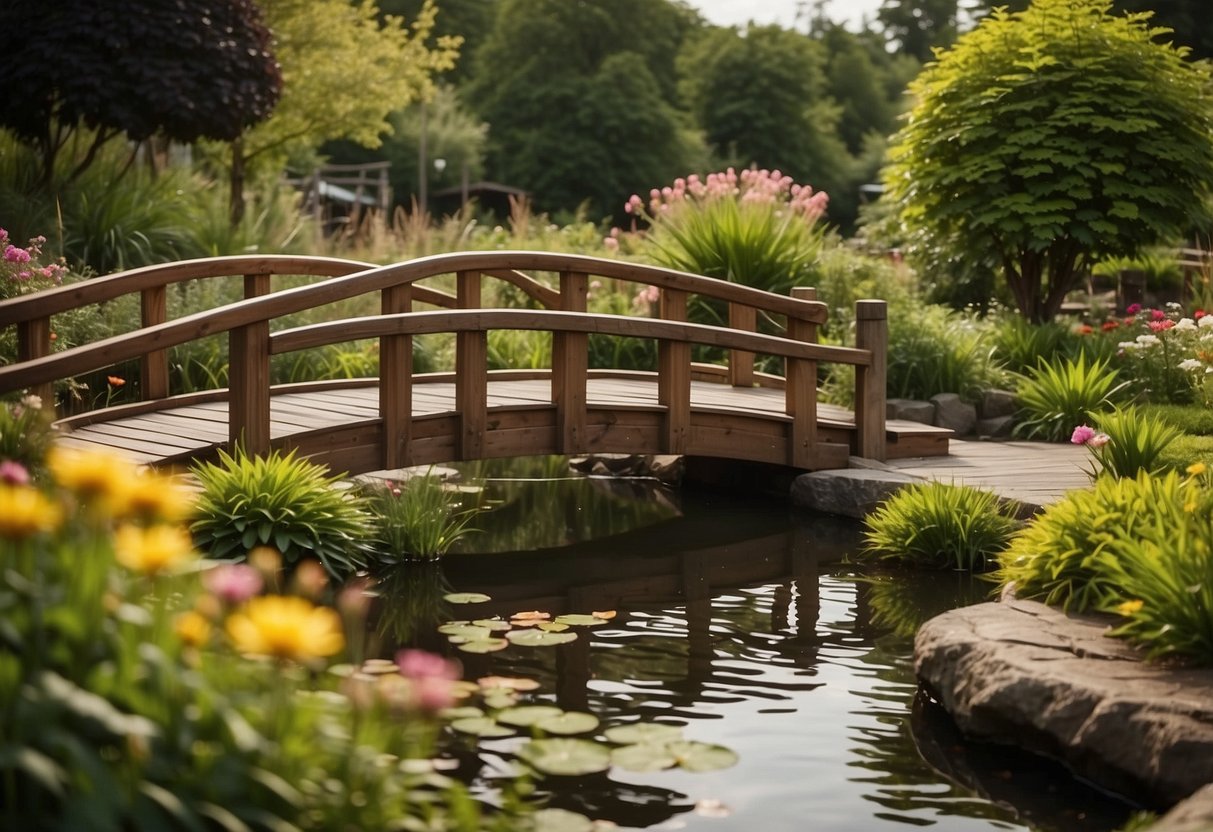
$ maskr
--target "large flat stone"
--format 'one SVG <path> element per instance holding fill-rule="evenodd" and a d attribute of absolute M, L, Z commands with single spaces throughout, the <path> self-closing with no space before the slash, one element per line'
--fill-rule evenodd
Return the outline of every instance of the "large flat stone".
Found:
<path fill-rule="evenodd" d="M 923 482 L 920 478 L 887 469 L 872 468 L 812 472 L 798 476 L 792 484 L 791 497 L 793 505 L 814 510 L 861 519 L 874 510 L 878 504 L 906 485 Z"/>
<path fill-rule="evenodd" d="M 950 429 L 958 436 L 965 436 L 973 433 L 977 423 L 977 412 L 976 407 L 962 400 L 958 394 L 952 393 L 942 393 L 931 397 L 930 401 L 935 405 L 934 425 Z"/>
<path fill-rule="evenodd" d="M 1149 827 L 1149 832 L 1213 832 L 1213 784 L 1209 784 L 1191 797 L 1179 804 L 1156 823 Z"/>
<path fill-rule="evenodd" d="M 1213 779 L 1213 670 L 1160 666 L 1143 662 L 1141 653 L 1125 643 L 1108 637 L 1109 618 L 1070 616 L 1039 603 L 1013 600 L 958 609 L 933 618 L 921 627 L 915 642 L 915 668 L 924 686 L 947 710 L 965 733 L 1042 753 L 1065 762 L 1072 770 L 1104 787 L 1163 807 L 1187 798 Z"/>

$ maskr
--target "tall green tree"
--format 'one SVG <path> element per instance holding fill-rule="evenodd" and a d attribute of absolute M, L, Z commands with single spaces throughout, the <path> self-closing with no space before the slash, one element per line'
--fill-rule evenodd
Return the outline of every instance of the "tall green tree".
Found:
<path fill-rule="evenodd" d="M 473 55 L 491 31 L 495 13 L 495 0 L 437 0 L 437 12 L 432 34 L 435 38 L 447 36 L 460 38 L 462 42 L 459 59 L 454 68 L 444 74 L 444 81 L 451 84 L 459 84 L 468 77 Z M 381 21 L 391 14 L 409 21 L 419 18 L 426 0 L 378 0 Z"/>
<path fill-rule="evenodd" d="M 687 172 L 702 161 L 701 147 L 673 104 L 676 89 L 674 54 L 697 18 L 685 8 L 662 0 L 500 0 L 493 30 L 478 52 L 466 96 L 479 116 L 490 124 L 489 173 L 495 178 L 530 191 L 540 210 L 572 210 L 587 202 L 596 216 L 619 213 L 629 193 Z"/>
<path fill-rule="evenodd" d="M 1160 41 L 1141 15 L 1113 15 L 1110 0 L 1037 0 L 1024 12 L 996 11 L 923 72 L 911 87 L 918 101 L 894 141 L 885 175 L 887 191 L 920 246 L 946 246 L 959 259 L 980 260 L 992 255 L 1000 264 L 1020 312 L 1032 322 L 1051 320 L 1090 264 L 1099 257 L 1132 255 L 1142 246 L 1163 240 L 1183 230 L 1206 202 L 1213 184 L 1213 88 L 1207 68 L 1184 60 L 1180 51 Z"/>
<path fill-rule="evenodd" d="M 898 52 L 912 56 L 921 62 L 930 61 L 935 47 L 947 47 L 954 42 L 958 34 L 960 7 L 959 0 L 883 0 L 876 16 L 879 24 L 886 37 Z"/>

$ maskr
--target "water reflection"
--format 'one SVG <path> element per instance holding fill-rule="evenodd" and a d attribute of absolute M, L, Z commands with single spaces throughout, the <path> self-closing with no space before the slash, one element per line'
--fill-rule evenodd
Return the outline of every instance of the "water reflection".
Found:
<path fill-rule="evenodd" d="M 640 532 L 540 553 L 451 556 L 444 563 L 445 581 L 456 591 L 483 591 L 494 597 L 490 603 L 450 610 L 454 618 L 508 615 L 528 608 L 560 613 L 616 609 L 619 616 L 572 643 L 544 651 L 514 647 L 485 657 L 461 655 L 467 675 L 527 675 L 542 681 L 542 699 L 597 714 L 606 726 L 641 720 L 683 725 L 689 739 L 727 745 L 742 757 L 738 767 L 709 775 L 674 771 L 640 775 L 617 770 L 572 782 L 544 781 L 552 804 L 632 828 L 865 830 L 905 824 L 957 831 L 1001 829 L 1110 830 L 1124 820 L 1126 807 L 1029 757 L 964 742 L 916 691 L 909 635 L 921 620 L 949 607 L 985 599 L 989 585 L 947 573 L 860 573 L 843 559 L 857 541 L 853 524 L 790 514 L 786 508 L 717 495 L 682 495 L 680 513 Z M 463 776 L 486 790 L 518 741 L 488 743 L 464 760 Z"/>

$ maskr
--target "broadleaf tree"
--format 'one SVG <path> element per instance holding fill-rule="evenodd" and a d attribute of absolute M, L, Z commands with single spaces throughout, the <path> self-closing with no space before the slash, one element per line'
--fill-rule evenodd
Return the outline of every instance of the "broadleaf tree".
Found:
<path fill-rule="evenodd" d="M 426 0 L 416 18 L 409 23 L 390 15 L 380 21 L 378 7 L 370 0 L 259 0 L 274 36 L 274 48 L 282 69 L 283 87 L 281 99 L 272 117 L 231 142 L 229 160 L 231 218 L 234 224 L 242 217 L 244 173 L 253 162 L 276 168 L 293 154 L 308 154 L 328 140 L 347 139 L 367 147 L 378 147 L 383 133 L 392 131 L 388 115 L 432 94 L 434 75 L 452 67 L 458 55 L 459 38 L 441 37 L 429 44 L 437 10 L 433 0 Z"/>
<path fill-rule="evenodd" d="M 268 117 L 279 97 L 282 81 L 270 44 L 270 33 L 254 0 L 129 0 L 123 3 L 98 3 L 93 0 L 8 0 L 0 5 L 0 30 L 8 35 L 0 57 L 0 85 L 9 103 L 0 112 L 0 124 L 37 149 L 41 160 L 42 187 L 50 189 L 58 155 L 72 138 L 87 132 L 88 147 L 67 177 L 72 180 L 85 170 L 105 143 L 122 134 L 136 143 L 157 134 L 186 143 L 205 138 L 232 140 L 248 127 Z"/>
<path fill-rule="evenodd" d="M 903 226 L 925 246 L 947 246 L 955 258 L 979 260 L 993 255 L 1000 264 L 1020 312 L 1033 323 L 1051 319 L 1094 260 L 1108 256 L 1132 256 L 1139 248 L 1181 234 L 1205 204 L 1213 179 L 1213 105 L 1208 69 L 1184 59 L 1184 51 L 1165 43 L 1143 14 L 1116 16 L 1107 0 L 1038 0 L 1022 12 L 995 11 L 924 70 L 910 87 L 917 101 L 891 147 L 884 177 L 887 196 L 899 207 Z"/>

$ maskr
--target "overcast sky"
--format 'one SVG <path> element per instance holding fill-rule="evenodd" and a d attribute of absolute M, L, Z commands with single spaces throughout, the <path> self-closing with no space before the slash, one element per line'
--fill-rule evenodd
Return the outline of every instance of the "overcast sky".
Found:
<path fill-rule="evenodd" d="M 760 23 L 777 23 L 791 29 L 796 22 L 797 7 L 801 5 L 810 6 L 797 0 L 689 0 L 689 4 L 699 9 L 708 20 L 719 25 L 743 25 L 751 20 Z M 876 9 L 880 6 L 880 0 L 829 0 L 826 4 L 826 16 L 834 21 L 847 24 L 848 28 L 856 30 L 862 17 L 874 18 Z"/>

